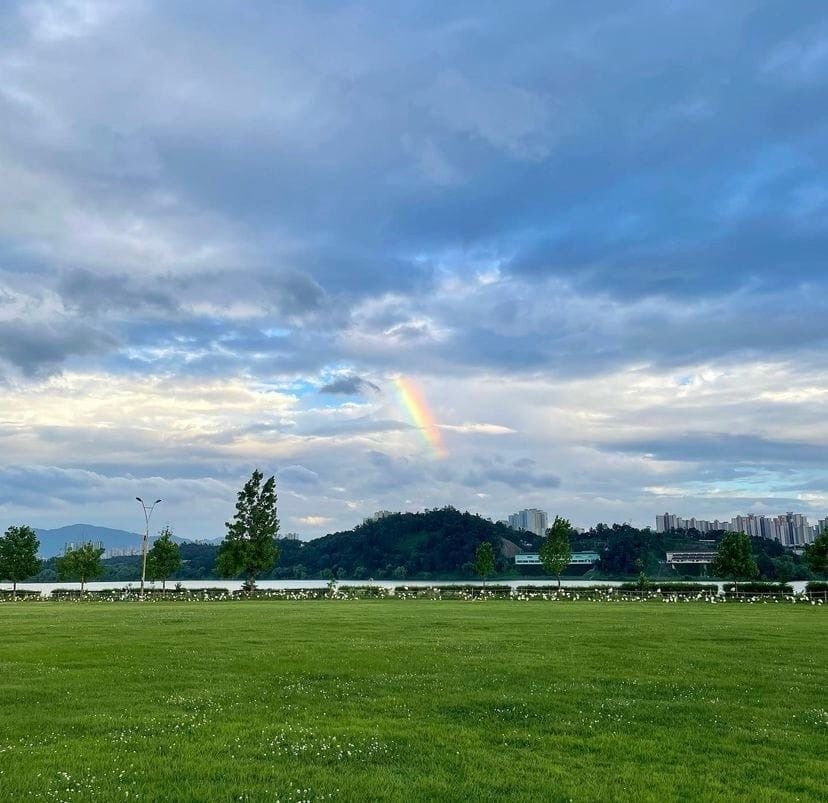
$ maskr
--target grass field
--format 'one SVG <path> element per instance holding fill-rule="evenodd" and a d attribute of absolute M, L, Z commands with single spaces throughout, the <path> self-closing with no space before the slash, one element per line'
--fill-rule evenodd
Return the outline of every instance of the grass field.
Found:
<path fill-rule="evenodd" d="M 826 800 L 828 787 L 828 610 L 802 605 L 702 605 L 392 601 L 250 602 L 225 603 L 93 604 L 19 604 L 0 607 L 0 800 L 194 800 L 665 800 L 734 799 L 757 801 Z"/>

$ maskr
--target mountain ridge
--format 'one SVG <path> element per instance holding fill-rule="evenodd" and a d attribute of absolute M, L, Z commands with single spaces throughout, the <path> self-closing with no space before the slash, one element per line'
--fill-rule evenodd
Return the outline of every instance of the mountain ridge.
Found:
<path fill-rule="evenodd" d="M 107 552 L 122 550 L 141 549 L 143 534 L 102 526 L 78 523 L 55 528 L 34 528 L 40 542 L 38 553 L 40 557 L 46 559 L 62 554 L 68 544 L 77 545 L 88 541 L 101 542 Z M 178 543 L 185 543 L 189 540 L 173 536 Z"/>

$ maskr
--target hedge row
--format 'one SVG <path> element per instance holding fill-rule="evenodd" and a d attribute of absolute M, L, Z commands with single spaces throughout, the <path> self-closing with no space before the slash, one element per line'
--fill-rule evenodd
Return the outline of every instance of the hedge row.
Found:
<path fill-rule="evenodd" d="M 8 599 L 10 600 L 14 598 L 20 599 L 40 597 L 42 592 L 38 591 L 24 590 L 17 590 L 16 593 L 11 590 L 4 590 L 0 590 L 0 599 Z"/>
<path fill-rule="evenodd" d="M 663 583 L 650 581 L 643 590 L 638 583 L 629 582 L 623 583 L 619 586 L 620 590 L 629 591 L 652 591 L 664 593 L 718 593 L 719 590 L 717 584 L 683 583 Z"/>
<path fill-rule="evenodd" d="M 735 591 L 741 593 L 788 595 L 793 594 L 793 590 L 792 586 L 785 584 L 765 582 L 744 582 L 746 583 L 730 584 L 723 585 L 725 593 L 732 593 Z"/>

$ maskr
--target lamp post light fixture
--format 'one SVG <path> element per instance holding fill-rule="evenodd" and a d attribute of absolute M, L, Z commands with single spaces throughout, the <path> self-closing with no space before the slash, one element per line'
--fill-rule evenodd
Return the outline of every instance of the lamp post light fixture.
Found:
<path fill-rule="evenodd" d="M 149 536 L 149 526 L 150 518 L 155 507 L 159 503 L 164 500 L 158 499 L 148 508 L 145 502 L 139 496 L 135 499 L 141 504 L 145 518 L 145 528 L 142 546 L 142 568 L 140 588 L 140 599 L 144 599 L 145 578 L 146 574 L 147 553 Z"/>

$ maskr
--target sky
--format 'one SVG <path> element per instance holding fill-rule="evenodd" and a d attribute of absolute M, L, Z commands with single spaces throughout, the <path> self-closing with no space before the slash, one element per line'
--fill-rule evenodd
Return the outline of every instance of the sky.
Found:
<path fill-rule="evenodd" d="M 281 530 L 309 538 L 353 526 L 377 509 L 412 510 L 452 505 L 498 519 L 524 507 L 539 507 L 584 527 L 600 521 L 653 525 L 657 512 L 709 518 L 796 510 L 818 519 L 828 514 L 828 24 L 820 3 L 700 0 L 453 2 L 245 2 L 117 0 L 34 0 L 0 5 L 0 529 L 17 522 L 45 528 L 81 522 L 141 531 L 144 516 L 134 498 L 164 498 L 153 519 L 185 538 L 219 538 L 241 487 L 254 468 L 277 476 Z"/>

